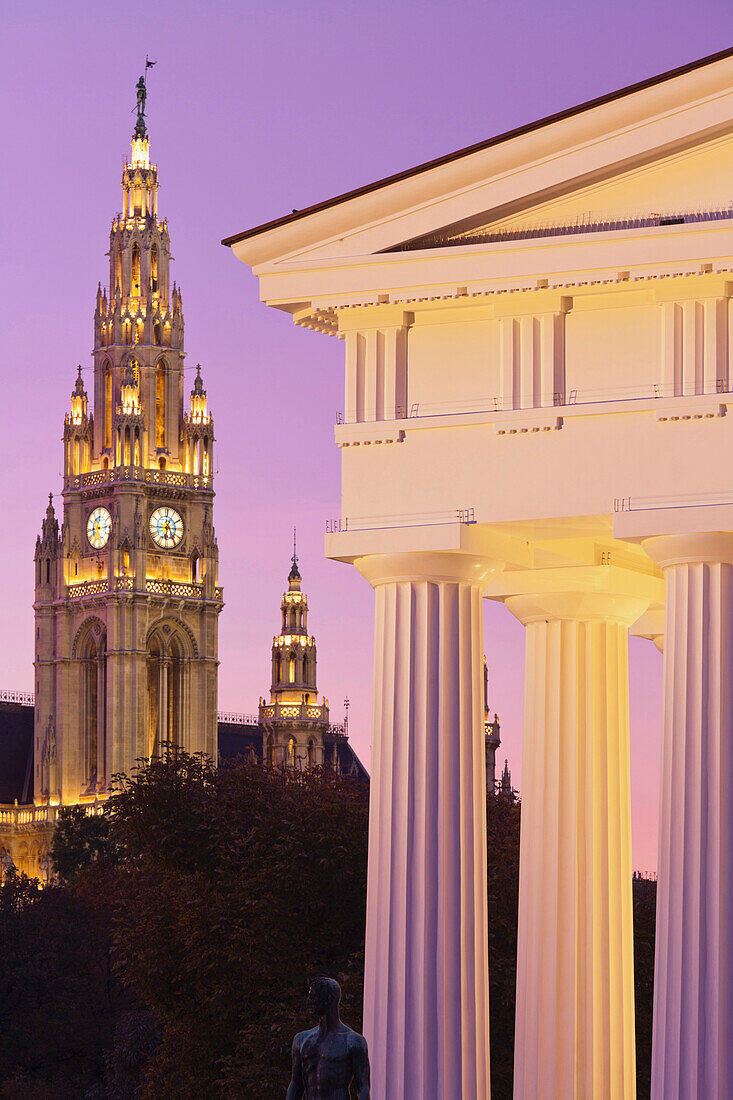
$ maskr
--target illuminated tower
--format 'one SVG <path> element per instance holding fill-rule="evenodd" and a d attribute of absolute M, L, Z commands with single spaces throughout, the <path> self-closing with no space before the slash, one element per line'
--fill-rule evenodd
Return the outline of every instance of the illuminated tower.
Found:
<path fill-rule="evenodd" d="M 301 590 L 301 579 L 295 545 L 288 580 L 288 589 L 283 595 L 281 603 L 281 632 L 273 638 L 272 655 L 272 680 L 269 704 L 260 699 L 259 720 L 264 732 L 263 743 L 264 758 L 268 763 L 302 767 L 336 763 L 333 741 L 338 735 L 330 731 L 328 703 L 325 697 L 319 706 L 316 679 L 317 658 L 315 638 L 308 635 L 308 598 Z"/>
<path fill-rule="evenodd" d="M 122 181 L 122 212 L 114 217 L 110 237 L 109 291 L 99 288 L 95 299 L 91 413 L 80 366 L 64 428 L 63 520 L 60 530 L 51 501 L 36 548 L 36 638 L 35 801 L 72 803 L 105 796 L 115 772 L 131 772 L 137 759 L 151 756 L 164 743 L 177 743 L 192 752 L 206 751 L 216 760 L 217 714 L 218 619 L 223 597 L 217 585 L 218 550 L 213 525 L 213 426 L 199 367 L 190 393 L 190 412 L 184 413 L 184 325 L 180 290 L 170 282 L 170 243 L 167 222 L 157 217 L 158 171 L 152 163 L 144 116 L 140 111 Z"/>

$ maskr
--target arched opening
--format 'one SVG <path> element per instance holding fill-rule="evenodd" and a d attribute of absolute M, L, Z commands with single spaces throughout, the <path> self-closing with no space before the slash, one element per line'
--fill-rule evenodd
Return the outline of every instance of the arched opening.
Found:
<path fill-rule="evenodd" d="M 159 460 L 158 464 L 160 470 L 165 470 L 166 468 L 166 461 L 165 457 L 160 457 Z"/>
<path fill-rule="evenodd" d="M 187 657 L 187 645 L 182 635 L 176 632 L 166 635 L 164 629 L 155 631 L 149 640 L 147 650 L 147 728 L 148 752 L 150 756 L 159 755 L 165 745 L 183 746 L 186 739 L 186 713 L 189 685 L 189 663 Z"/>
<path fill-rule="evenodd" d="M 113 293 L 117 288 L 122 286 L 122 247 L 121 242 L 118 242 L 116 254 L 115 271 L 115 287 L 111 289 Z"/>
<path fill-rule="evenodd" d="M 314 743 L 311 738 L 308 743 L 307 754 L 308 767 L 311 768 L 315 765 L 315 747 Z"/>
<path fill-rule="evenodd" d="M 297 748 L 295 739 L 291 736 L 288 741 L 287 752 L 287 758 L 288 766 L 294 768 L 296 763 L 296 754 Z"/>
<path fill-rule="evenodd" d="M 295 656 L 291 654 L 289 662 L 289 680 L 290 684 L 295 683 Z"/>
<path fill-rule="evenodd" d="M 157 246 L 153 245 L 151 249 L 151 255 L 150 262 L 151 266 L 150 271 L 150 287 L 153 294 L 157 293 L 158 289 L 158 253 Z"/>
<path fill-rule="evenodd" d="M 290 618 L 290 627 L 291 631 L 295 631 L 296 627 L 296 614 L 295 610 L 291 610 L 289 618 Z"/>
<path fill-rule="evenodd" d="M 105 785 L 106 725 L 106 689 L 107 681 L 106 638 L 98 621 L 89 625 L 81 640 L 78 650 L 81 660 L 81 678 L 79 694 L 80 741 L 82 748 L 82 774 L 88 792 L 103 789 Z"/>
<path fill-rule="evenodd" d="M 156 322 L 153 327 L 154 345 L 160 345 L 160 337 L 161 333 L 160 331 L 161 327 L 159 322 Z"/>
<path fill-rule="evenodd" d="M 199 580 L 199 555 L 195 550 L 191 557 L 191 583 L 196 584 Z"/>
<path fill-rule="evenodd" d="M 155 438 L 157 447 L 165 447 L 165 396 L 166 366 L 165 361 L 161 359 L 158 363 L 156 369 L 156 387 L 155 391 L 156 427 Z"/>
<path fill-rule="evenodd" d="M 131 297 L 140 297 L 140 248 L 137 242 L 133 246 L 132 250 L 131 265 Z"/>
<path fill-rule="evenodd" d="M 109 361 L 105 361 L 104 368 L 104 448 L 111 448 L 112 442 L 112 380 L 111 367 Z"/>
<path fill-rule="evenodd" d="M 143 323 L 142 319 L 138 319 L 135 323 L 134 338 L 134 342 L 136 345 L 141 343 L 143 338 Z"/>
<path fill-rule="evenodd" d="M 282 667 L 281 656 L 278 654 L 275 659 L 275 683 L 278 684 L 281 682 L 282 676 Z"/>
<path fill-rule="evenodd" d="M 109 469 L 109 461 L 108 457 L 105 456 L 102 463 L 102 467 L 105 471 Z"/>
<path fill-rule="evenodd" d="M 266 752 L 266 761 L 269 766 L 274 767 L 275 763 L 275 755 L 274 740 L 272 734 L 270 734 L 267 739 Z"/>
<path fill-rule="evenodd" d="M 134 434 L 134 446 L 133 463 L 136 467 L 140 465 L 140 445 L 139 428 L 136 427 Z"/>

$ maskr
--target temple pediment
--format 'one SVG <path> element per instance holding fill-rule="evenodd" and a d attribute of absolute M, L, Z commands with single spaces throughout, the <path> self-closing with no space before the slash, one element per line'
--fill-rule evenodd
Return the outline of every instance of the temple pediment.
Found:
<path fill-rule="evenodd" d="M 563 185 L 546 195 L 519 197 L 514 201 L 393 247 L 392 251 L 468 246 L 599 232 L 625 231 L 670 225 L 733 221 L 733 136 L 729 134 L 715 140 L 705 142 L 622 171 L 610 171 L 601 178 L 581 186 Z"/>
<path fill-rule="evenodd" d="M 534 236 L 556 229 L 571 237 L 592 231 L 674 224 L 714 214 L 721 220 L 733 201 L 733 50 L 713 57 L 494 138 L 227 239 L 235 254 L 262 276 L 276 270 L 306 271 L 367 257 L 389 260 L 390 253 L 439 250 Z M 290 289 L 269 299 L 290 297 Z M 312 298 L 306 291 L 300 302 Z"/>

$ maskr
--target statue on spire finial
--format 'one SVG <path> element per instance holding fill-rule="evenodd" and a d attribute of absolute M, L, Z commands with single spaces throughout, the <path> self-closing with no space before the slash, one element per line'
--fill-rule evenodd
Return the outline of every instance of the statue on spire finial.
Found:
<path fill-rule="evenodd" d="M 147 134 L 145 118 L 145 111 L 147 94 L 146 85 L 147 69 L 157 63 L 150 61 L 146 55 L 145 69 L 144 73 L 139 79 L 136 86 L 136 91 L 137 99 L 136 103 L 137 119 L 135 129 L 135 137 L 141 139 L 146 138 Z"/>

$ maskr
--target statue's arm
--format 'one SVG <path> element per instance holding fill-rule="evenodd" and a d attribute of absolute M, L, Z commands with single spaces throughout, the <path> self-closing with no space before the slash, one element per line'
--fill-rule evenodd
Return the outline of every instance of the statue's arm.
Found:
<path fill-rule="evenodd" d="M 301 1048 L 301 1036 L 297 1034 L 293 1041 L 292 1050 L 292 1066 L 291 1081 L 286 1094 L 285 1100 L 302 1100 L 304 1093 L 304 1087 L 302 1071 Z"/>
<path fill-rule="evenodd" d="M 367 1043 L 363 1036 L 358 1035 L 353 1047 L 352 1060 L 353 1076 L 357 1091 L 357 1100 L 370 1100 L 371 1096 L 370 1079 L 370 1070 Z"/>

